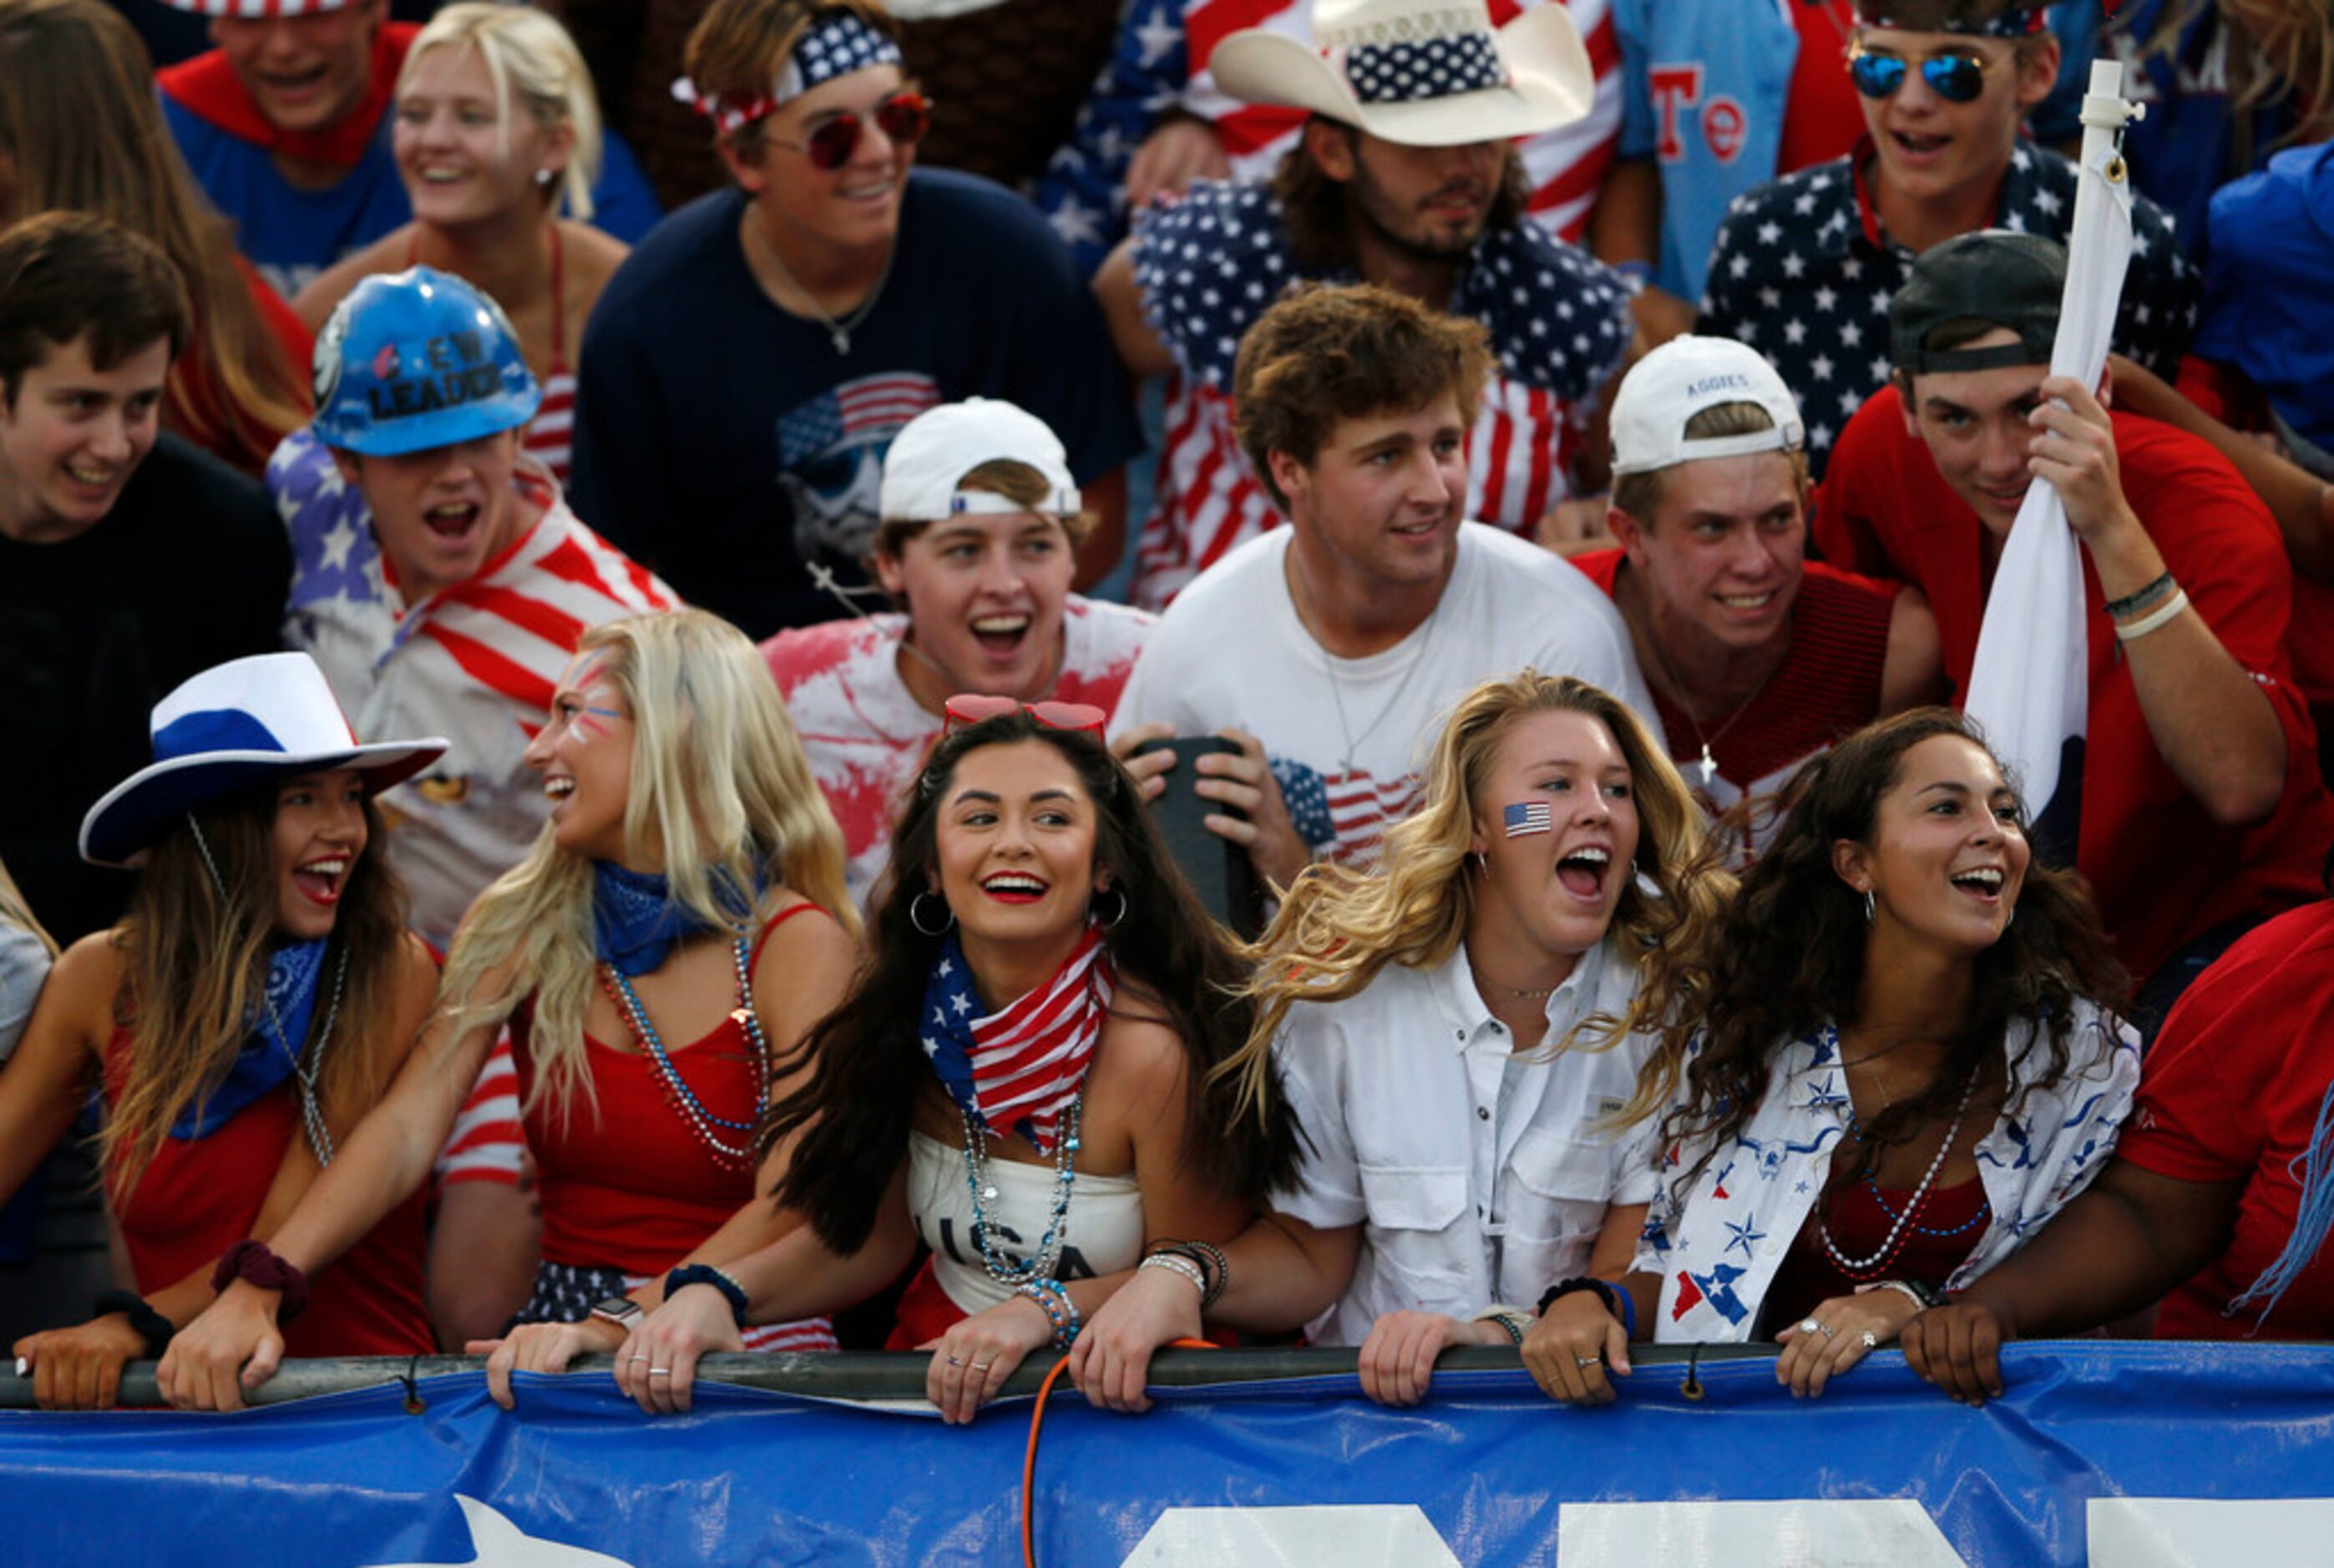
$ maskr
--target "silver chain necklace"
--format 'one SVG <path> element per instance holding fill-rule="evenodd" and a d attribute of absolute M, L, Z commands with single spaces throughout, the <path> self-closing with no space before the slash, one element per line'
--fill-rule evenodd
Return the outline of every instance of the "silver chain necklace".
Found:
<path fill-rule="evenodd" d="M 827 331 L 837 355 L 848 358 L 852 346 L 851 334 L 860 328 L 882 297 L 898 248 L 896 237 L 886 251 L 883 266 L 873 289 L 866 297 L 840 318 L 831 314 L 805 285 L 791 274 L 765 232 L 758 215 L 749 207 L 745 215 L 745 227 L 748 241 L 792 291 L 800 295 Z"/>
<path fill-rule="evenodd" d="M 1338 657 L 1320 640 L 1318 632 L 1312 633 L 1322 652 L 1335 713 L 1345 746 L 1340 771 L 1348 777 L 1355 773 L 1355 757 L 1362 742 L 1365 742 L 1398 707 L 1414 675 L 1426 659 L 1448 589 L 1446 582 L 1444 596 L 1438 596 L 1434 608 L 1423 622 L 1424 630 L 1418 649 L 1384 705 L 1357 737 L 1350 727 L 1337 670 Z M 1292 570 L 1289 578 L 1301 624 L 1319 619 L 1304 587 L 1301 570 Z"/>

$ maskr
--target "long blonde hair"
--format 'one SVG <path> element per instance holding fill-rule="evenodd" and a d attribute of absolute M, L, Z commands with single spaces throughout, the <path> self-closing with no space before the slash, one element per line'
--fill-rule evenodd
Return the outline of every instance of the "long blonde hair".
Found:
<path fill-rule="evenodd" d="M 5 862 L 0 862 L 0 925 L 10 925 L 28 932 L 53 960 L 57 956 L 59 949 L 54 940 L 38 920 L 7 871 Z M 0 1003 L 7 1002 L 5 995 L 0 995 Z"/>
<path fill-rule="evenodd" d="M 273 831 L 277 788 L 265 784 L 184 815 L 155 843 L 113 939 L 125 958 L 114 1015 L 131 1035 L 128 1064 L 101 1134 L 111 1178 L 119 1192 L 132 1188 L 182 1112 L 201 1103 L 220 1082 L 260 1015 L 276 930 L 279 876 Z M 320 1068 L 319 1099 L 333 1120 L 370 1108 L 386 1087 L 386 1060 L 373 1034 L 391 1025 L 404 947 L 405 898 L 384 857 L 385 832 L 370 797 L 363 805 L 368 833 L 338 905 L 326 964 L 334 967 L 346 953 L 346 987 L 335 1010 L 321 996 L 310 1024 L 312 1036 L 337 1014 Z"/>
<path fill-rule="evenodd" d="M 556 189 L 569 217 L 587 221 L 594 211 L 591 190 L 599 175 L 603 153 L 602 118 L 589 70 L 570 34 L 555 17 L 533 6 L 460 0 L 439 10 L 413 39 L 395 89 L 401 97 L 423 54 L 439 47 L 475 50 L 484 63 L 495 90 L 503 150 L 506 152 L 515 93 L 545 127 L 570 126 L 575 140 Z"/>
<path fill-rule="evenodd" d="M 114 9 L 95 0 L 0 0 L 0 159 L 11 167 L 14 187 L 0 222 L 61 208 L 98 214 L 154 241 L 179 270 L 193 305 L 197 329 L 188 349 L 176 357 L 166 382 L 166 420 L 182 435 L 256 473 L 285 434 L 306 423 L 313 411 L 306 365 L 294 365 L 268 329 L 236 261 L 232 228 L 207 202 L 180 158 L 159 108 L 149 60 L 133 29 Z"/>
<path fill-rule="evenodd" d="M 605 653 L 598 672 L 622 692 L 635 723 L 623 833 L 629 851 L 661 845 L 672 899 L 704 922 L 748 937 L 761 911 L 741 915 L 720 897 L 721 885 L 749 889 L 767 877 L 764 908 L 790 890 L 814 901 L 856 936 L 859 919 L 844 889 L 844 843 L 765 664 L 750 641 L 727 621 L 701 611 L 685 610 L 615 620 L 584 632 L 575 651 Z M 499 1022 L 532 996 L 531 1051 L 536 1072 L 528 1107 L 551 1094 L 564 1115 L 578 1090 L 592 1098 L 583 1026 L 595 971 L 592 861 L 561 850 L 547 822 L 524 860 L 478 897 L 453 943 L 440 992 L 441 1039 Z"/>
<path fill-rule="evenodd" d="M 1381 866 L 1368 874 L 1319 863 L 1300 873 L 1271 925 L 1247 954 L 1256 966 L 1248 993 L 1258 1002 L 1255 1027 L 1244 1049 L 1217 1070 L 1241 1078 L 1241 1111 L 1262 1114 L 1272 1044 L 1295 1003 L 1343 1001 L 1364 991 L 1389 963 L 1426 969 L 1444 962 L 1459 948 L 1478 897 L 1469 864 L 1478 803 L 1505 736 L 1528 715 L 1551 711 L 1581 713 L 1604 724 L 1628 764 L 1641 828 L 1632 880 L 1625 883 L 1611 928 L 1622 950 L 1635 956 L 1645 980 L 1673 987 L 1675 938 L 1705 928 L 1722 917 L 1732 882 L 1706 842 L 1701 813 L 1673 763 L 1627 707 L 1597 687 L 1571 677 L 1551 678 L 1529 669 L 1480 683 L 1459 700 L 1432 747 L 1419 809 L 1387 831 Z M 1592 1015 L 1555 1048 L 1607 1048 L 1643 1024 L 1635 1004 L 1626 1016 Z M 1661 1096 L 1639 1091 L 1648 1111 L 1666 1099 L 1677 1068 L 1672 1061 L 1646 1075 L 1664 1080 Z"/>

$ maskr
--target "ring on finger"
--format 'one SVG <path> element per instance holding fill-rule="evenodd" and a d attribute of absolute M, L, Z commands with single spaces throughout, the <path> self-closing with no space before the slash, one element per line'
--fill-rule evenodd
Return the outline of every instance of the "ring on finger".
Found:
<path fill-rule="evenodd" d="M 1877 1336 L 1872 1331 L 1863 1331 L 1858 1337 L 1860 1344 L 1867 1352 L 1875 1350 L 1880 1345 Z"/>
<path fill-rule="evenodd" d="M 1576 1361 L 1577 1367 L 1586 1368 L 1601 1365 L 1602 1360 L 1601 1356 L 1577 1356 Z"/>
<path fill-rule="evenodd" d="M 961 1358 L 954 1355 L 949 1355 L 946 1359 L 946 1364 L 954 1367 L 961 1367 L 966 1364 Z"/>
<path fill-rule="evenodd" d="M 1798 1326 L 1802 1332 L 1827 1332 L 1824 1324 L 1813 1317 L 1809 1317 L 1801 1321 Z"/>
<path fill-rule="evenodd" d="M 661 1367 L 651 1365 L 650 1371 L 650 1376 L 671 1376 L 671 1368 Z"/>
<path fill-rule="evenodd" d="M 634 1354 L 629 1358 L 628 1363 L 651 1362 L 651 1358 L 644 1354 Z"/>
<path fill-rule="evenodd" d="M 969 1370 L 975 1372 L 986 1372 L 993 1363 L 975 1361 L 971 1363 Z"/>

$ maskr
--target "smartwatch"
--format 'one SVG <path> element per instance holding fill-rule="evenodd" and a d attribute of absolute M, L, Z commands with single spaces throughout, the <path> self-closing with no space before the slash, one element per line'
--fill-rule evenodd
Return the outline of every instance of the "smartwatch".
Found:
<path fill-rule="evenodd" d="M 612 1323 L 628 1334 L 637 1327 L 644 1314 L 639 1303 L 625 1296 L 615 1296 L 597 1302 L 590 1311 L 589 1317 Z"/>

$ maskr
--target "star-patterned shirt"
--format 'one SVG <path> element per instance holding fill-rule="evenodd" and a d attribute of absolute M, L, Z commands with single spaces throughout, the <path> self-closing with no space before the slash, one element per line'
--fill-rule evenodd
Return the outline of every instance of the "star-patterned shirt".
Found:
<path fill-rule="evenodd" d="M 1664 1342 L 1744 1342 L 1755 1337 L 1766 1290 L 1808 1220 L 1850 1121 L 1851 1105 L 1836 1030 L 1828 1024 L 1787 1039 L 1772 1054 L 1767 1089 L 1757 1112 L 1682 1193 L 1677 1183 L 1700 1160 L 1700 1145 L 1673 1146 L 1663 1158 L 1664 1178 L 1649 1210 L 1634 1269 L 1664 1276 L 1652 1337 Z M 2069 1034 L 2069 1067 L 2054 1085 L 2034 1084 L 2050 1053 L 2030 1019 L 2013 1022 L 2005 1043 L 2011 1092 L 2008 1109 L 1979 1143 L 1975 1160 L 1992 1214 L 1987 1227 L 1944 1288 L 1958 1289 L 2000 1263 L 2104 1168 L 2131 1105 L 2140 1073 L 2137 1037 L 2126 1024 L 2088 1003 L 2080 1003 Z"/>
<path fill-rule="evenodd" d="M 1247 330 L 1302 273 L 1292 253 L 1278 199 L 1261 184 L 1200 182 L 1182 201 L 1143 213 L 1137 220 L 1133 265 L 1146 315 L 1174 357 L 1153 515 L 1142 526 L 1131 598 L 1144 608 L 1163 609 L 1193 578 L 1281 520 L 1237 443 L 1230 399 L 1236 349 Z M 1489 327 L 1497 364 L 1469 437 L 1469 516 L 1522 534 L 1570 493 L 1565 474 L 1570 449 L 1582 435 L 1589 400 L 1619 366 L 1633 332 L 1627 288 L 1611 270 L 1527 222 L 1481 236 L 1448 307 Z M 1326 281 L 1359 281 L 1350 273 Z"/>
<path fill-rule="evenodd" d="M 1769 182 L 1735 199 L 1717 235 L 1695 331 L 1738 339 L 1764 354 L 1792 389 L 1805 414 L 1811 471 L 1819 479 L 1838 431 L 1890 375 L 1888 306 L 1916 255 L 1884 233 L 1863 172 L 1873 151 L 1868 138 L 1853 155 Z M 2195 328 L 2199 276 L 2176 241 L 2172 218 L 2144 197 L 2134 197 L 2134 247 L 2113 341 L 2114 347 L 2166 379 L 2173 379 Z M 1995 221 L 2001 227 L 2065 239 L 2072 221 L 2077 179 L 2074 163 L 2021 140 L 2012 152 Z"/>

